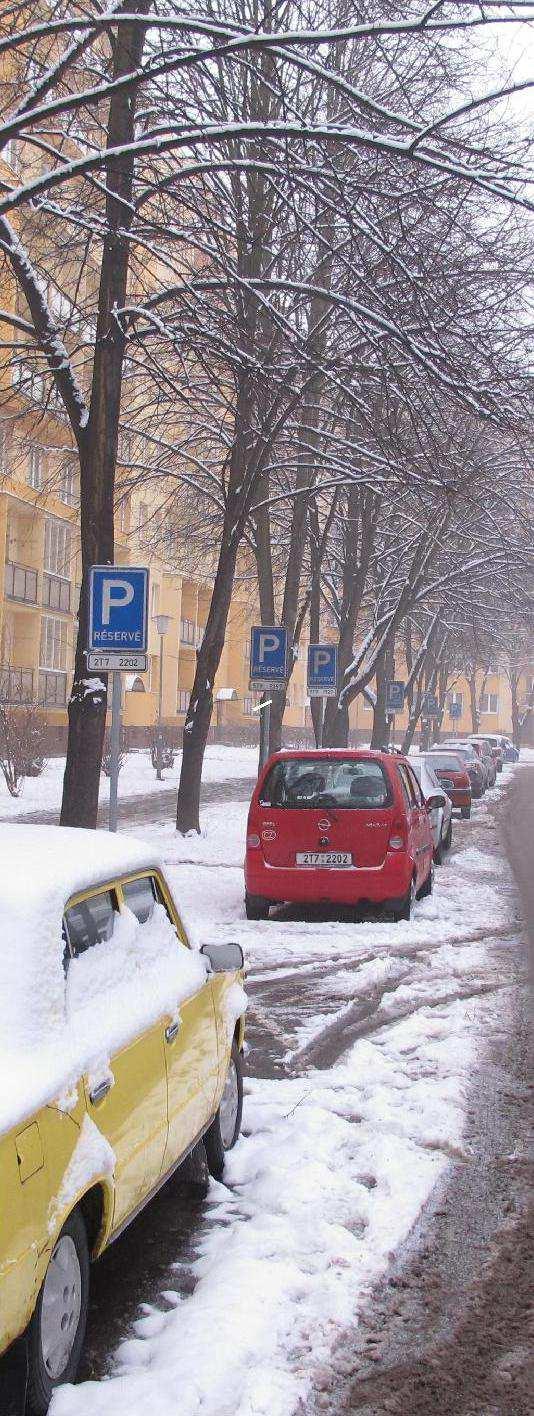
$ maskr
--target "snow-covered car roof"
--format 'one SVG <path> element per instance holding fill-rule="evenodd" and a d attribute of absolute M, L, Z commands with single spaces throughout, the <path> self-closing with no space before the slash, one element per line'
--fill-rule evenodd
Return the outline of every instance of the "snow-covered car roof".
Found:
<path fill-rule="evenodd" d="M 63 905 L 76 892 L 107 881 L 120 874 L 157 864 L 147 844 L 129 837 L 119 836 L 106 832 L 64 827 L 0 823 L 0 921 L 5 910 L 26 911 L 30 902 L 37 909 L 47 901 L 61 899 Z"/>

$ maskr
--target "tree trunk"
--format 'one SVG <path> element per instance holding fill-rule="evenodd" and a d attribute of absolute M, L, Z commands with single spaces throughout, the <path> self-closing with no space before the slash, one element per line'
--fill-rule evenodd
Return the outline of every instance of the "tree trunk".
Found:
<path fill-rule="evenodd" d="M 387 709 L 387 684 L 394 672 L 394 653 L 389 649 L 379 660 L 376 667 L 376 703 L 374 711 L 371 744 L 371 749 L 381 749 L 389 743 L 389 727 Z"/>
<path fill-rule="evenodd" d="M 114 497 L 125 339 L 123 328 L 114 311 L 123 307 L 126 295 L 129 260 L 128 234 L 132 221 L 134 159 L 128 148 L 135 137 L 137 87 L 133 86 L 111 97 L 108 126 L 108 148 L 124 148 L 121 156 L 109 161 L 106 171 L 106 234 L 101 267 L 96 338 L 88 424 L 80 436 L 80 453 L 82 582 L 73 686 L 68 708 L 69 728 L 61 814 L 61 825 L 96 827 L 99 787 L 107 702 L 107 674 L 93 678 L 87 672 L 85 653 L 88 640 L 88 571 L 93 563 L 114 563 Z M 141 63 L 145 34 L 144 26 L 134 23 L 119 26 L 114 42 L 113 79 L 137 70 Z M 144 16 L 150 0 L 137 0 L 131 9 Z"/>
<path fill-rule="evenodd" d="M 234 580 L 239 538 L 236 534 L 234 513 L 227 510 L 218 564 L 205 631 L 197 656 L 196 670 L 184 727 L 183 750 L 177 804 L 176 826 L 182 834 L 192 831 L 200 832 L 199 811 L 202 768 L 213 708 L 213 685 L 223 650 Z"/>
<path fill-rule="evenodd" d="M 470 672 L 468 681 L 469 687 L 472 730 L 474 734 L 478 733 L 479 726 L 478 700 L 476 682 L 476 668 Z"/>

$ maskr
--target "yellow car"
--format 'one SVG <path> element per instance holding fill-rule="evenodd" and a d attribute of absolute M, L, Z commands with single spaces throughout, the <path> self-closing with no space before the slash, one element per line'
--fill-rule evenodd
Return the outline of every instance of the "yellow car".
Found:
<path fill-rule="evenodd" d="M 236 943 L 191 948 L 163 871 L 144 844 L 100 832 L 0 824 L 0 1354 L 15 1345 L 3 1368 L 22 1350 L 27 1381 L 27 1411 L 44 1416 L 55 1386 L 75 1378 L 83 1343 L 88 1302 L 89 1264 L 114 1240 L 203 1138 L 210 1170 L 220 1177 L 226 1151 L 235 1144 L 241 1124 L 244 1027 L 243 953 Z"/>

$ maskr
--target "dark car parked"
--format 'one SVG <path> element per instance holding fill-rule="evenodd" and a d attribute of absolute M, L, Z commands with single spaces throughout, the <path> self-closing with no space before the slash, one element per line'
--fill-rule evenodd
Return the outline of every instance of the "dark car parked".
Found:
<path fill-rule="evenodd" d="M 439 749 L 453 751 L 464 763 L 470 779 L 471 785 L 472 799 L 478 799 L 483 796 L 486 788 L 486 774 L 482 763 L 471 744 L 462 742 L 448 742 L 439 744 Z"/>

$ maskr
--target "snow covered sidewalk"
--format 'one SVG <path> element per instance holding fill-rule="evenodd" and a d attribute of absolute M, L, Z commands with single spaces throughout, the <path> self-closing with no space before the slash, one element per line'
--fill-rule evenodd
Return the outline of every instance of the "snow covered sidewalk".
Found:
<path fill-rule="evenodd" d="M 470 1164 L 463 1136 L 468 1093 L 490 1030 L 505 1018 L 512 980 L 510 942 L 518 928 L 516 900 L 506 864 L 498 853 L 487 804 L 481 805 L 472 823 L 460 827 L 465 843 L 438 872 L 435 897 L 418 905 L 413 922 L 399 925 L 300 920 L 283 911 L 268 923 L 253 927 L 243 919 L 241 857 L 245 807 L 213 807 L 206 815 L 206 836 L 192 842 L 158 830 L 154 836 L 164 850 L 178 900 L 197 937 L 238 937 L 248 957 L 251 1025 L 258 1028 L 258 1015 L 276 1032 L 285 1073 L 276 1080 L 261 1074 L 247 1079 L 243 1136 L 228 1161 L 224 1185 L 213 1183 L 193 1269 L 195 1290 L 184 1299 L 172 1291 L 172 1275 L 159 1307 L 146 1310 L 116 1354 L 111 1378 L 60 1390 L 52 1403 L 51 1416 L 145 1416 L 244 1416 L 288 1416 L 313 1410 L 313 1391 L 328 1381 L 331 1351 L 345 1339 L 373 1285 L 406 1238 L 452 1156 Z M 357 1037 L 349 1022 L 371 996 L 371 1018 Z M 334 1029 L 336 1041 L 329 1058 L 317 1059 Z M 224 866 L 215 865 L 216 841 Z"/>
<path fill-rule="evenodd" d="M 15 799 L 10 796 L 0 775 L 0 820 L 12 820 L 31 812 L 56 810 L 60 808 L 65 761 L 65 757 L 49 758 L 40 777 L 25 779 L 21 795 Z M 141 795 L 146 796 L 167 791 L 177 793 L 182 753 L 177 753 L 172 769 L 165 771 L 163 781 L 157 781 L 148 750 L 138 750 L 126 754 L 119 778 L 119 801 Z M 233 747 L 213 744 L 206 749 L 203 770 L 203 784 L 254 777 L 257 768 L 257 749 Z M 103 804 L 109 800 L 109 779 L 102 772 L 100 780 L 99 800 Z"/>

